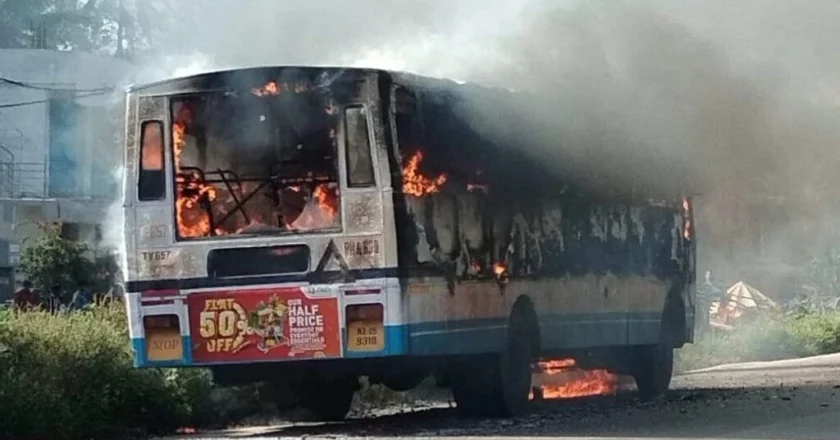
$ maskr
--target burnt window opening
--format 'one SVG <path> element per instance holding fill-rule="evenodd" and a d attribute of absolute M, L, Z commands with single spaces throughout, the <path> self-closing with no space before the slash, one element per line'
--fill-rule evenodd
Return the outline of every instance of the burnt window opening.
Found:
<path fill-rule="evenodd" d="M 161 121 L 145 121 L 141 126 L 141 136 L 140 159 L 138 186 L 138 197 L 140 201 L 149 201 L 162 200 L 165 196 L 164 152 L 163 141 L 163 125 Z"/>
<path fill-rule="evenodd" d="M 271 82 L 264 87 L 245 94 L 208 93 L 174 100 L 172 105 L 173 123 L 173 158 L 175 173 L 175 215 L 179 239 L 215 236 L 260 235 L 281 233 L 334 231 L 340 228 L 336 132 L 341 118 L 330 95 L 326 91 Z"/>
<path fill-rule="evenodd" d="M 345 109 L 345 121 L 347 170 L 347 183 L 349 188 L 361 188 L 375 186 L 371 147 L 365 107 L 361 106 L 353 106 Z"/>
<path fill-rule="evenodd" d="M 439 168 L 448 165 L 439 154 L 430 150 L 432 146 L 428 144 L 428 140 L 421 109 L 421 102 L 410 90 L 399 88 L 395 90 L 394 101 L 394 124 L 396 131 L 396 141 L 401 161 L 401 166 L 402 194 L 419 197 L 439 192 L 448 179 L 448 175 Z"/>
<path fill-rule="evenodd" d="M 395 112 L 396 138 L 399 150 L 403 156 L 410 151 L 415 151 L 423 146 L 425 139 L 421 115 L 418 109 L 418 101 L 414 93 L 404 88 L 398 88 L 395 92 L 394 100 Z"/>

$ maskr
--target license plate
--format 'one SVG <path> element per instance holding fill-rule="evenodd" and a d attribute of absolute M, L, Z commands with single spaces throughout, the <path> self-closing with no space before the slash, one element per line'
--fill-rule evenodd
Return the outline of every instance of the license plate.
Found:
<path fill-rule="evenodd" d="M 183 356 L 182 338 L 179 329 L 146 329 L 146 356 L 149 361 L 166 361 L 181 360 Z"/>
<path fill-rule="evenodd" d="M 380 351 L 384 349 L 385 343 L 384 327 L 381 322 L 365 321 L 358 321 L 349 323 L 348 328 L 348 349 L 354 351 Z"/>

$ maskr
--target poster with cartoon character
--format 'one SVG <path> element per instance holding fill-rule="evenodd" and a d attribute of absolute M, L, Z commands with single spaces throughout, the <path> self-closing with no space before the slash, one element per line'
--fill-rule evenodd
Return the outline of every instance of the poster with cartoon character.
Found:
<path fill-rule="evenodd" d="M 341 353 L 337 298 L 310 298 L 299 288 L 279 289 L 257 289 L 234 291 L 219 291 L 191 294 L 187 300 L 189 309 L 193 357 L 195 363 L 204 363 L 292 358 L 339 357 Z"/>

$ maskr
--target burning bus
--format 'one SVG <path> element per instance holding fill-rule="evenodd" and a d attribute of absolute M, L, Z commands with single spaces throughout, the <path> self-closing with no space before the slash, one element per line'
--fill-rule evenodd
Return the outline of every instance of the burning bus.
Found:
<path fill-rule="evenodd" d="M 665 393 L 672 375 L 673 350 L 693 340 L 695 256 L 691 199 L 678 192 L 655 200 L 627 192 L 604 193 L 576 184 L 528 154 L 529 145 L 511 145 L 478 132 L 462 104 L 469 94 L 503 102 L 514 93 L 376 69 L 267 67 L 214 72 L 132 87 L 127 92 L 124 190 L 127 308 L 136 367 L 202 367 L 211 369 L 218 384 L 237 384 L 259 381 L 271 384 L 278 402 L 294 402 L 324 419 L 344 419 L 361 375 L 396 390 L 409 390 L 431 375 L 441 386 L 451 388 L 459 410 L 466 415 L 512 416 L 526 410 L 531 390 L 531 367 L 537 359 L 574 358 L 576 365 L 632 375 L 642 396 Z"/>

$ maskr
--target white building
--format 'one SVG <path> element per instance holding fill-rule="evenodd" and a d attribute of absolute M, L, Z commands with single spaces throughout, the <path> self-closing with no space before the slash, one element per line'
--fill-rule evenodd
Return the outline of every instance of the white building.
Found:
<path fill-rule="evenodd" d="M 120 91 L 113 92 L 103 91 L 119 84 L 130 71 L 131 64 L 123 60 L 85 53 L 22 49 L 0 49 L 0 253 L 4 242 L 11 243 L 12 253 L 25 237 L 38 235 L 38 221 L 60 221 L 66 224 L 66 233 L 71 237 L 87 241 L 95 241 L 105 216 L 105 209 L 118 198 L 117 180 L 112 170 L 119 163 L 120 147 L 118 138 L 123 108 L 120 101 Z M 2 297 L 4 271 L 0 267 L 0 297 Z M 14 84 L 4 80 L 18 81 L 25 84 Z"/>

